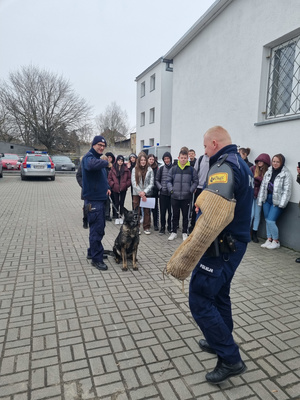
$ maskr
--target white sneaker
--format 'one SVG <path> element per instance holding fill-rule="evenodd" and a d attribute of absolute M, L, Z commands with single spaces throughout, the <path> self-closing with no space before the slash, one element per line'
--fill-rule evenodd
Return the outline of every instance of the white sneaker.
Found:
<path fill-rule="evenodd" d="M 172 232 L 168 238 L 169 241 L 171 241 L 177 238 L 177 233 Z"/>
<path fill-rule="evenodd" d="M 145 231 L 144 229 L 144 233 L 147 235 L 150 235 L 151 234 L 150 230 L 146 229 Z"/>
<path fill-rule="evenodd" d="M 270 249 L 275 249 L 280 248 L 280 245 L 279 241 L 277 242 L 274 240 L 273 240 L 270 245 L 265 248 Z"/>
<path fill-rule="evenodd" d="M 115 224 L 118 225 L 119 223 L 119 219 L 116 218 L 115 220 Z"/>
<path fill-rule="evenodd" d="M 182 240 L 185 241 L 188 237 L 187 233 L 183 233 L 182 236 Z"/>
<path fill-rule="evenodd" d="M 263 248 L 268 248 L 271 243 L 272 245 L 272 242 L 271 241 L 267 239 L 265 243 L 260 246 Z"/>
<path fill-rule="evenodd" d="M 119 224 L 123 225 L 121 224 L 123 224 L 123 219 L 121 217 L 119 220 Z"/>

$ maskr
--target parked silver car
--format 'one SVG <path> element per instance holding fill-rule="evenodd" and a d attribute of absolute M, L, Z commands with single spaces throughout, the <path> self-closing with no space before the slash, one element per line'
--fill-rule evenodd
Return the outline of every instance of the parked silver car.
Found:
<path fill-rule="evenodd" d="M 55 155 L 51 157 L 53 162 L 55 165 L 55 170 L 58 171 L 75 171 L 75 165 L 71 160 L 69 157 L 65 156 L 57 155 Z"/>
<path fill-rule="evenodd" d="M 53 182 L 55 179 L 55 166 L 47 152 L 35 151 L 28 151 L 24 160 L 21 165 L 21 179 L 24 180 L 30 177 L 50 177 Z"/>

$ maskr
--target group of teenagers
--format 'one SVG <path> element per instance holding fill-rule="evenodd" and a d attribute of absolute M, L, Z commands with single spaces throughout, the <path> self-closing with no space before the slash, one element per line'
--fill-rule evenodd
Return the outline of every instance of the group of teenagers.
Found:
<path fill-rule="evenodd" d="M 133 209 L 139 208 L 144 234 L 149 235 L 152 215 L 154 231 L 159 231 L 159 235 L 164 235 L 166 231 L 170 234 L 168 240 L 174 240 L 177 236 L 177 230 L 179 226 L 180 211 L 182 215 L 182 239 L 185 241 L 195 225 L 196 213 L 191 206 L 194 196 L 199 195 L 203 187 L 208 169 L 208 156 L 203 156 L 197 161 L 194 150 L 183 147 L 179 153 L 178 159 L 173 161 L 171 153 L 166 151 L 163 155 L 163 165 L 159 167 L 155 155 L 142 152 L 138 155 L 130 154 L 129 161 L 125 164 L 123 155 L 115 157 L 110 151 L 105 154 L 108 159 L 108 183 L 111 190 L 112 204 L 112 218 L 110 214 L 110 204 L 107 200 L 107 206 L 106 221 L 114 218 L 116 224 L 123 222 L 121 217 L 124 212 L 124 204 L 127 191 L 131 186 L 132 204 Z M 147 198 L 155 198 L 154 209 L 147 208 Z M 191 225 L 188 224 L 191 215 Z"/>
<path fill-rule="evenodd" d="M 112 211 L 112 217 L 116 219 L 116 224 L 123 222 L 121 216 L 124 212 L 124 205 L 127 189 L 131 187 L 132 203 L 133 209 L 140 207 L 144 234 L 150 234 L 152 212 L 154 231 L 159 231 L 160 235 L 166 234 L 166 229 L 169 234 L 168 240 L 173 240 L 177 238 L 177 231 L 179 226 L 180 212 L 182 216 L 182 240 L 186 240 L 188 236 L 192 231 L 195 225 L 196 217 L 194 202 L 200 194 L 204 187 L 209 167 L 209 157 L 205 154 L 197 159 L 195 150 L 182 147 L 179 152 L 178 159 L 173 162 L 171 152 L 165 152 L 162 158 L 163 164 L 159 169 L 155 154 L 146 155 L 143 151 L 138 155 L 131 153 L 127 165 L 122 155 L 115 156 L 110 152 L 105 153 L 109 161 L 108 174 L 108 183 L 111 189 L 113 206 Z M 285 164 L 285 157 L 281 154 L 276 154 L 272 158 L 266 153 L 261 153 L 252 164 L 248 159 L 250 148 L 240 148 L 239 152 L 242 158 L 246 162 L 254 176 L 254 194 L 251 217 L 251 237 L 253 242 L 259 243 L 257 234 L 261 218 L 261 211 L 263 210 L 266 223 L 267 240 L 260 246 L 271 250 L 280 248 L 278 227 L 276 221 L 286 208 L 291 196 L 292 176 Z M 148 197 L 155 197 L 155 206 L 153 210 L 140 206 Z M 111 221 L 110 212 L 110 201 L 107 199 L 106 219 Z"/>

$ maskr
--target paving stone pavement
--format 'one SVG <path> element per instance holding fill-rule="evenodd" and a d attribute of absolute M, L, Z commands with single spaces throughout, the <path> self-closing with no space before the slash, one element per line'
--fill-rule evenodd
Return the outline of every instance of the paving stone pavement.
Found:
<path fill-rule="evenodd" d="M 300 265 L 294 262 L 300 254 L 286 248 L 270 251 L 250 242 L 246 255 L 235 276 L 232 286 L 232 296 L 236 338 L 249 371 L 218 386 L 207 384 L 204 375 L 216 365 L 216 356 L 200 351 L 198 341 L 202 336 L 191 316 L 188 305 L 188 281 L 183 294 L 180 283 L 169 277 L 164 278 L 162 272 L 167 261 L 181 241 L 180 237 L 172 242 L 154 232 L 148 236 L 142 234 L 138 255 L 139 270 L 123 272 L 110 256 L 108 260 L 109 271 L 100 272 L 92 267 L 85 258 L 88 241 L 88 231 L 82 228 L 80 189 L 73 175 L 57 175 L 54 182 L 42 180 L 21 181 L 18 175 L 7 174 L 0 181 L 0 286 L 0 340 L 1 344 L 0 377 L 0 400 L 80 399 L 127 400 L 151 399 L 208 400 L 300 399 L 300 294 Z M 108 222 L 104 242 L 105 249 L 110 249 L 120 227 Z"/>

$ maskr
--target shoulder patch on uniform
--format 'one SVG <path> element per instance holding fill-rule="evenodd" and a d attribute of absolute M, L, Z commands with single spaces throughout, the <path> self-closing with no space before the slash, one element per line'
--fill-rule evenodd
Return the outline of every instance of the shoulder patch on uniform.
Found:
<path fill-rule="evenodd" d="M 219 183 L 228 183 L 228 173 L 224 172 L 219 172 L 221 173 L 217 173 L 210 175 L 208 181 L 208 185 Z"/>

